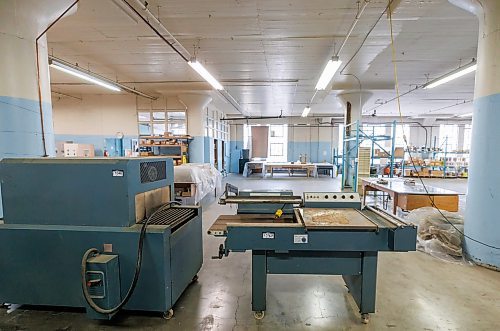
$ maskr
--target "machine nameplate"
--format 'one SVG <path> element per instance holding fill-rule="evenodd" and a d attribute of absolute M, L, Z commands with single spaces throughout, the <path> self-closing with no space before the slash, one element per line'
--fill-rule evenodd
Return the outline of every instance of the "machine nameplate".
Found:
<path fill-rule="evenodd" d="M 275 233 L 273 232 L 263 232 L 262 235 L 262 239 L 275 239 Z"/>
<path fill-rule="evenodd" d="M 308 242 L 308 235 L 306 234 L 295 234 L 293 240 L 294 238 L 294 244 L 307 244 Z"/>
<path fill-rule="evenodd" d="M 112 170 L 112 176 L 115 177 L 124 177 L 124 171 L 122 170 Z"/>

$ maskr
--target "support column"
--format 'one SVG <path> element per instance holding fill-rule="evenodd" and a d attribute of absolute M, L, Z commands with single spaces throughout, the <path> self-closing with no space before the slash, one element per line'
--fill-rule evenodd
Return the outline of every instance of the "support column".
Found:
<path fill-rule="evenodd" d="M 37 74 L 36 39 L 40 33 L 64 11 L 74 1 L 64 0 L 28 0 L 24 1 L 1 1 L 0 6 L 0 71 L 2 75 L 0 82 L 0 159 L 8 157 L 32 157 L 55 156 L 55 145 L 53 129 L 50 82 L 46 38 L 42 37 L 38 43 L 39 55 L 38 59 L 40 75 L 38 80 Z M 40 84 L 40 91 L 42 103 L 40 110 L 38 81 Z M 0 218 L 3 214 L 0 202 Z"/>
<path fill-rule="evenodd" d="M 500 219 L 498 215 L 498 207 L 500 203 L 500 173 L 493 168 L 500 163 L 500 156 L 498 145 L 500 138 L 500 88 L 500 0 L 448 0 L 452 3 L 476 15 L 479 20 L 478 54 L 477 58 L 478 66 L 476 73 L 471 149 L 465 224 L 465 235 L 492 246 L 500 247 Z M 489 247 L 469 239 L 465 239 L 467 255 L 479 264 L 496 269 L 500 269 L 500 250 Z"/>
<path fill-rule="evenodd" d="M 209 137 L 207 137 L 205 133 L 206 107 L 212 100 L 210 96 L 202 94 L 183 94 L 178 96 L 179 100 L 187 107 L 187 124 L 188 126 L 187 131 L 193 138 L 189 145 L 189 162 L 194 163 L 210 163 L 210 142 Z"/>
<path fill-rule="evenodd" d="M 346 110 L 344 114 L 344 125 L 348 125 L 359 121 L 360 129 L 362 124 L 362 108 L 364 104 L 372 94 L 371 92 L 363 91 L 358 91 L 356 92 L 351 92 L 339 94 L 338 96 L 346 106 Z M 344 160 L 347 160 L 346 164 L 343 164 L 343 187 L 349 189 L 355 190 L 355 177 L 357 164 L 356 159 L 357 159 L 358 151 L 355 139 L 354 141 L 350 141 L 344 144 L 344 151 L 345 155 Z M 347 133 L 345 138 L 356 138 L 356 127 L 354 124 Z"/>
<path fill-rule="evenodd" d="M 230 124 L 230 163 L 229 172 L 234 173 L 239 173 L 239 161 L 242 156 L 242 151 L 244 143 L 243 144 L 244 137 L 243 128 L 243 124 Z"/>

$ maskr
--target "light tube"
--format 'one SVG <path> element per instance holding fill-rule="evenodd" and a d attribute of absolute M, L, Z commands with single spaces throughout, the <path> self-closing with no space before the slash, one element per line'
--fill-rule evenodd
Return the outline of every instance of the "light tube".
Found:
<path fill-rule="evenodd" d="M 310 111 L 311 111 L 311 107 L 307 106 L 308 107 L 305 107 L 302 113 L 301 117 L 307 117 Z"/>
<path fill-rule="evenodd" d="M 446 83 L 453 80 L 472 72 L 476 71 L 477 67 L 477 63 L 476 61 L 472 61 L 472 62 L 465 66 L 461 67 L 427 83 L 422 87 L 425 89 L 430 89 Z"/>
<path fill-rule="evenodd" d="M 316 85 L 315 89 L 318 90 L 325 90 L 327 86 L 342 63 L 338 58 L 339 57 L 335 57 L 330 60 L 329 60 L 322 73 Z"/>
<path fill-rule="evenodd" d="M 87 73 L 63 64 L 56 61 L 51 61 L 50 66 L 53 68 L 66 73 L 74 76 L 89 82 L 109 89 L 118 92 L 122 90 L 116 86 L 102 80 L 94 77 Z"/>
<path fill-rule="evenodd" d="M 201 63 L 194 59 L 188 62 L 188 64 L 214 88 L 217 90 L 224 90 L 223 86 L 205 69 Z"/>

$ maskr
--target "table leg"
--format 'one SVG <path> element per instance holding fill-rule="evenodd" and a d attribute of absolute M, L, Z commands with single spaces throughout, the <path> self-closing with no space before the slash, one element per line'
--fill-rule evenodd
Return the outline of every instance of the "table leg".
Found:
<path fill-rule="evenodd" d="M 397 193 L 393 193 L 393 214 L 396 215 L 397 213 L 398 201 L 398 197 L 399 197 Z"/>

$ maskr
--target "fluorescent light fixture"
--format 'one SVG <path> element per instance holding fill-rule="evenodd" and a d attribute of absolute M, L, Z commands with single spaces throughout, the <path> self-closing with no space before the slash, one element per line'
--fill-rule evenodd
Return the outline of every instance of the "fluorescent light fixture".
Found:
<path fill-rule="evenodd" d="M 444 75 L 429 82 L 424 85 L 423 86 L 424 89 L 428 89 L 436 87 L 458 78 L 472 72 L 476 71 L 477 67 L 477 63 L 475 59 L 468 64 L 464 66 L 458 68 Z"/>
<path fill-rule="evenodd" d="M 302 113 L 301 117 L 307 117 L 310 111 L 311 111 L 311 107 L 310 106 L 306 106 L 308 107 L 305 107 Z"/>
<path fill-rule="evenodd" d="M 101 79 L 97 78 L 86 72 L 77 68 L 72 67 L 60 62 L 55 60 L 51 60 L 49 65 L 53 68 L 66 73 L 74 76 L 89 82 L 109 89 L 118 92 L 122 90 L 118 87 Z"/>
<path fill-rule="evenodd" d="M 459 115 L 459 117 L 463 118 L 468 117 L 472 117 L 473 113 L 467 113 Z"/>
<path fill-rule="evenodd" d="M 223 86 L 204 68 L 202 64 L 195 59 L 191 59 L 188 63 L 193 69 L 209 83 L 214 89 L 219 90 L 224 90 Z"/>
<path fill-rule="evenodd" d="M 334 57 L 330 60 L 329 60 L 322 73 L 316 85 L 315 89 L 318 90 L 325 90 L 327 86 L 342 63 L 343 62 L 338 59 L 338 57 Z"/>

